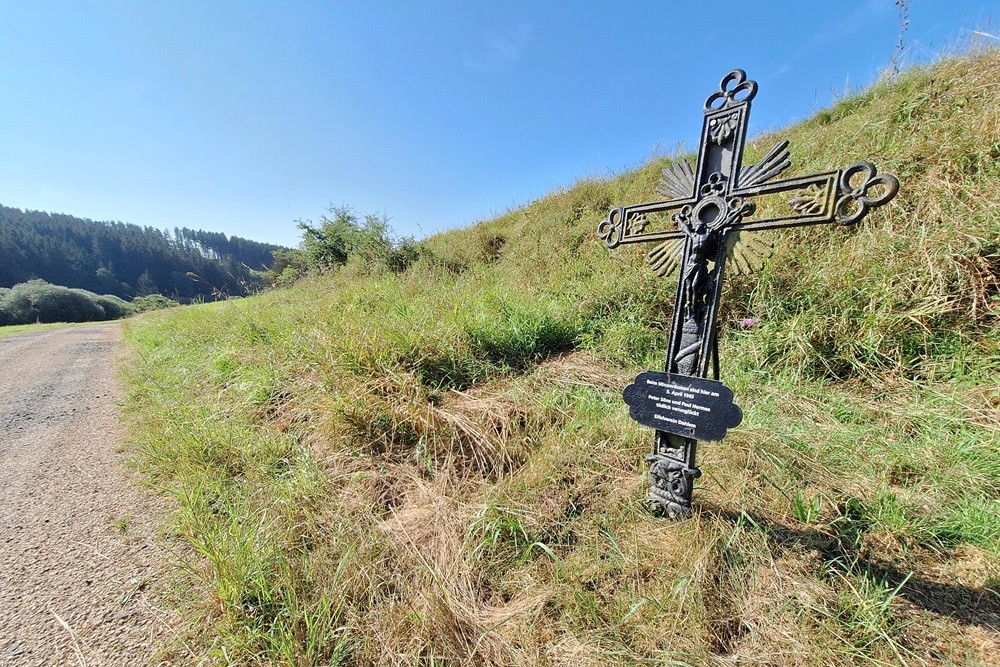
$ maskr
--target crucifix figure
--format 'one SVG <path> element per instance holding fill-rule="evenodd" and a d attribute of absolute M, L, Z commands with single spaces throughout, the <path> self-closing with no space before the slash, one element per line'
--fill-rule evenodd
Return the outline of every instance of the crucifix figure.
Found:
<path fill-rule="evenodd" d="M 719 89 L 705 100 L 703 126 L 696 165 L 683 159 L 665 168 L 657 192 L 667 200 L 613 208 L 598 228 L 598 234 L 609 248 L 632 243 L 658 242 L 647 255 L 651 267 L 662 277 L 681 269 L 664 372 L 675 375 L 708 378 L 710 359 L 714 377 L 718 381 L 717 314 L 725 262 L 730 260 L 741 273 L 760 268 L 773 247 L 748 231 L 831 223 L 846 225 L 857 223 L 872 209 L 891 201 L 900 187 L 896 176 L 878 172 L 873 164 L 864 160 L 842 169 L 793 178 L 777 179 L 791 165 L 787 141 L 778 142 L 757 165 L 742 166 L 750 108 L 758 86 L 741 70 L 733 70 L 722 79 Z M 648 499 L 655 513 L 681 518 L 690 515 L 693 480 L 701 475 L 695 460 L 697 440 L 656 429 L 652 452 L 648 456 L 653 484 Z"/>

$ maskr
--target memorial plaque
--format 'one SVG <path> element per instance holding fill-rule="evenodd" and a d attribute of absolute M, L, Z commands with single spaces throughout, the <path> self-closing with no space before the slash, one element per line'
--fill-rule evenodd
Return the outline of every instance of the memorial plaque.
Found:
<path fill-rule="evenodd" d="M 738 68 L 726 75 L 704 104 L 703 126 L 696 164 L 682 159 L 665 168 L 656 192 L 667 199 L 613 208 L 596 231 L 608 248 L 634 243 L 657 242 L 647 256 L 650 265 L 661 277 L 680 271 L 664 373 L 681 393 L 686 386 L 698 400 L 686 399 L 694 408 L 668 400 L 642 383 L 664 381 L 643 373 L 624 393 L 634 419 L 656 430 L 652 451 L 648 456 L 653 482 L 648 498 L 653 512 L 680 518 L 690 515 L 693 480 L 702 474 L 696 465 L 697 440 L 717 440 L 740 421 L 740 409 L 733 405 L 731 392 L 724 390 L 731 408 L 723 408 L 723 390 L 708 390 L 707 379 L 710 367 L 715 380 L 719 379 L 717 315 L 725 263 L 730 262 L 739 273 L 759 269 L 774 247 L 756 236 L 753 231 L 821 224 L 854 225 L 872 209 L 887 203 L 898 193 L 899 181 L 893 174 L 879 173 L 873 163 L 864 160 L 841 169 L 784 179 L 777 178 L 791 166 L 789 143 L 781 140 L 755 165 L 742 165 L 751 104 L 759 87 Z M 706 389 L 711 402 L 693 389 Z"/>
<path fill-rule="evenodd" d="M 721 441 L 728 429 L 737 426 L 742 420 L 742 411 L 733 402 L 733 392 L 719 381 L 654 371 L 647 371 L 638 375 L 633 384 L 628 385 L 623 392 L 625 402 L 630 406 L 630 416 L 640 424 L 672 434 L 703 441 Z"/>

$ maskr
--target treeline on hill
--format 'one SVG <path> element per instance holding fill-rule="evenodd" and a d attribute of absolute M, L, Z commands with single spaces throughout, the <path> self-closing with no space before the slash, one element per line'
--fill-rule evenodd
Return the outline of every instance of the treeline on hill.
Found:
<path fill-rule="evenodd" d="M 16 209 L 0 205 L 0 287 L 9 287 L 35 279 L 69 287 L 126 298 L 160 293 L 182 302 L 194 299 L 244 294 L 262 283 L 264 273 L 272 263 L 272 252 L 283 250 L 280 246 L 199 230 L 176 228 L 171 232 L 119 222 L 97 222 L 68 215 Z"/>

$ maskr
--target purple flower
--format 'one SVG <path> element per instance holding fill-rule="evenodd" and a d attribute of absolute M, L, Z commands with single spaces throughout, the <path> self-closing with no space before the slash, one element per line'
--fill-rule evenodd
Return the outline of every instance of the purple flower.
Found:
<path fill-rule="evenodd" d="M 746 329 L 750 328 L 754 326 L 759 322 L 759 318 L 752 317 L 746 318 L 739 320 L 738 324 L 741 329 Z"/>

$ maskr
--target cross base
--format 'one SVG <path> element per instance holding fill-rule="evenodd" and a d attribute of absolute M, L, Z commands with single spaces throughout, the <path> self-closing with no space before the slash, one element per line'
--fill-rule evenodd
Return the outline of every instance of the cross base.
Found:
<path fill-rule="evenodd" d="M 652 482 L 647 498 L 651 510 L 654 514 L 675 519 L 685 519 L 691 516 L 691 502 L 694 479 L 701 477 L 701 470 L 696 467 L 690 467 L 672 458 L 657 454 L 648 454 L 645 458 L 651 465 L 650 471 Z"/>

